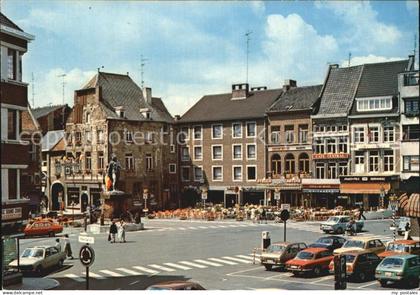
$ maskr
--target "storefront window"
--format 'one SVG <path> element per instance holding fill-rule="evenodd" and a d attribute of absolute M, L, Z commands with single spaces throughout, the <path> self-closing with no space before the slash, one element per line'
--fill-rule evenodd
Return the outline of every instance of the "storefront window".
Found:
<path fill-rule="evenodd" d="M 79 188 L 68 188 L 67 191 L 67 206 L 72 206 L 73 203 L 75 207 L 76 206 L 79 204 Z"/>

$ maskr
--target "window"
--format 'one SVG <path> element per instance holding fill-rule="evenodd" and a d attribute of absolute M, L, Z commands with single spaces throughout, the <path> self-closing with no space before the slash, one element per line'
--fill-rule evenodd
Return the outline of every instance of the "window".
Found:
<path fill-rule="evenodd" d="M 407 140 L 405 141 L 412 140 L 419 140 L 420 136 L 420 125 L 403 125 L 403 140 Z"/>
<path fill-rule="evenodd" d="M 418 172 L 420 171 L 419 160 L 419 156 L 417 155 L 412 155 L 410 156 L 403 156 L 403 170 L 407 172 L 409 171 L 412 172 Z"/>
<path fill-rule="evenodd" d="M 150 132 L 146 132 L 146 136 L 145 141 L 147 144 L 150 144 L 154 143 L 154 132 L 148 131 Z"/>
<path fill-rule="evenodd" d="M 91 142 L 91 133 L 88 129 L 87 131 L 86 129 L 85 134 L 86 143 L 90 144 Z"/>
<path fill-rule="evenodd" d="M 80 131 L 76 131 L 75 134 L 75 139 L 76 145 L 80 145 L 81 143 L 81 133 Z"/>
<path fill-rule="evenodd" d="M 271 158 L 271 169 L 273 176 L 282 174 L 281 173 L 281 158 L 279 154 L 274 154 Z"/>
<path fill-rule="evenodd" d="M 309 158 L 308 154 L 304 153 L 303 153 L 299 155 L 299 172 L 309 173 Z"/>
<path fill-rule="evenodd" d="M 339 139 L 338 148 L 338 152 L 341 153 L 347 153 L 347 137 L 340 137 Z"/>
<path fill-rule="evenodd" d="M 125 135 L 125 139 L 126 143 L 132 143 L 133 141 L 133 133 L 130 131 L 126 131 Z"/>
<path fill-rule="evenodd" d="M 290 144 L 294 143 L 294 126 L 292 125 L 286 125 L 285 128 L 285 133 L 286 143 Z"/>
<path fill-rule="evenodd" d="M 333 137 L 333 139 L 327 139 L 327 153 L 336 153 L 336 141 Z"/>
<path fill-rule="evenodd" d="M 233 181 L 242 181 L 242 166 L 233 166 Z"/>
<path fill-rule="evenodd" d="M 104 170 L 104 153 L 102 152 L 98 152 L 98 156 L 97 169 L 101 171 Z"/>
<path fill-rule="evenodd" d="M 232 126 L 232 137 L 235 138 L 241 138 L 242 136 L 242 127 L 241 123 L 233 123 Z"/>
<path fill-rule="evenodd" d="M 354 130 L 354 142 L 357 143 L 363 143 L 364 141 L 364 127 L 355 127 Z"/>
<path fill-rule="evenodd" d="M 408 73 L 404 75 L 404 86 L 414 86 L 419 85 L 419 73 L 417 72 L 415 73 Z"/>
<path fill-rule="evenodd" d="M 294 154 L 287 154 L 285 157 L 285 172 L 288 174 L 295 174 L 295 159 L 293 155 Z"/>
<path fill-rule="evenodd" d="M 133 171 L 134 169 L 134 159 L 132 154 L 131 153 L 127 153 L 126 155 L 125 153 L 125 169 L 129 171 Z"/>
<path fill-rule="evenodd" d="M 257 179 L 256 166 L 247 166 L 247 180 L 250 181 L 255 181 Z"/>
<path fill-rule="evenodd" d="M 369 154 L 369 172 L 379 172 L 379 152 L 377 151 L 370 151 Z"/>
<path fill-rule="evenodd" d="M 185 143 L 185 141 L 189 139 L 189 131 L 188 127 L 182 127 L 180 132 L 179 135 L 179 139 L 180 143 Z"/>
<path fill-rule="evenodd" d="M 279 144 L 280 142 L 280 126 L 271 126 L 271 143 L 274 144 Z"/>
<path fill-rule="evenodd" d="M 181 167 L 181 179 L 184 183 L 185 182 L 190 180 L 190 167 Z"/>
<path fill-rule="evenodd" d="M 339 125 L 338 127 L 338 131 L 341 132 L 346 132 L 347 130 L 347 125 Z"/>
<path fill-rule="evenodd" d="M 405 115 L 408 116 L 418 116 L 419 114 L 419 98 L 415 98 L 413 99 L 405 99 L 404 103 L 405 105 Z"/>
<path fill-rule="evenodd" d="M 325 179 L 325 167 L 324 163 L 316 163 L 316 177 L 319 179 Z"/>
<path fill-rule="evenodd" d="M 171 163 L 170 165 L 169 163 L 169 173 L 171 174 L 175 174 L 176 172 L 176 164 Z"/>
<path fill-rule="evenodd" d="M 333 179 L 337 178 L 338 174 L 337 176 L 337 166 L 335 162 L 331 162 L 327 164 L 328 168 L 328 177 L 329 179 Z"/>
<path fill-rule="evenodd" d="M 339 165 L 339 173 L 340 177 L 342 175 L 348 175 L 348 167 L 347 162 L 340 162 Z"/>
<path fill-rule="evenodd" d="M 242 145 L 238 144 L 240 145 L 233 145 L 233 159 L 236 160 L 242 160 Z"/>
<path fill-rule="evenodd" d="M 256 135 L 256 123 L 254 122 L 247 122 L 246 125 L 246 136 L 249 137 L 255 137 Z"/>
<path fill-rule="evenodd" d="M 383 141 L 386 142 L 394 142 L 394 127 L 388 126 L 383 128 Z"/>
<path fill-rule="evenodd" d="M 190 159 L 189 148 L 187 147 L 181 147 L 181 161 L 190 161 Z"/>
<path fill-rule="evenodd" d="M 315 149 L 316 153 L 323 154 L 325 153 L 325 144 L 323 140 L 321 139 L 322 140 L 318 140 L 315 145 Z"/>
<path fill-rule="evenodd" d="M 196 166 L 192 169 L 194 169 L 194 181 L 198 181 L 198 182 L 202 180 L 203 180 L 203 172 L 202 167 Z"/>
<path fill-rule="evenodd" d="M 36 161 L 37 154 L 36 153 L 36 145 L 34 144 L 29 144 L 29 150 L 30 160 L 32 161 Z"/>
<path fill-rule="evenodd" d="M 379 98 L 361 99 L 357 100 L 357 111 L 362 112 L 367 111 L 388 110 L 392 109 L 392 98 L 390 97 L 381 97 L 383 98 Z"/>
<path fill-rule="evenodd" d="M 256 145 L 254 144 L 247 144 L 247 159 L 256 159 Z"/>
<path fill-rule="evenodd" d="M 171 144 L 170 147 L 170 153 L 175 153 L 176 149 L 174 144 Z"/>
<path fill-rule="evenodd" d="M 14 140 L 18 139 L 17 135 L 18 131 L 17 121 L 18 111 L 16 110 L 8 109 L 8 121 L 7 125 L 8 131 L 8 139 Z"/>
<path fill-rule="evenodd" d="M 222 124 L 218 124 L 216 125 L 212 125 L 212 139 L 222 139 L 223 137 L 223 126 Z"/>
<path fill-rule="evenodd" d="M 86 112 L 85 118 L 85 122 L 88 123 L 90 123 L 91 119 L 91 115 L 90 112 Z"/>
<path fill-rule="evenodd" d="M 364 173 L 365 171 L 365 156 L 363 151 L 356 151 L 355 154 L 355 172 L 358 173 Z"/>
<path fill-rule="evenodd" d="M 200 125 L 198 126 L 194 126 L 193 131 L 194 140 L 201 140 L 202 138 L 202 126 Z"/>
<path fill-rule="evenodd" d="M 373 127 L 368 127 L 368 138 L 370 143 L 375 143 L 379 142 L 379 126 L 371 126 Z"/>
<path fill-rule="evenodd" d="M 223 149 L 222 145 L 213 145 L 212 148 L 212 160 L 222 160 L 223 158 Z"/>
<path fill-rule="evenodd" d="M 223 179 L 223 168 L 220 166 L 213 166 L 212 169 L 212 177 L 213 181 L 222 181 Z"/>
<path fill-rule="evenodd" d="M 153 171 L 154 167 L 153 159 L 152 154 L 146 154 L 146 170 L 149 171 Z M 133 171 L 134 169 L 134 162 L 133 164 Z"/>
<path fill-rule="evenodd" d="M 384 152 L 384 172 L 393 172 L 394 170 L 394 154 L 392 150 L 387 150 L 385 151 Z"/>
<path fill-rule="evenodd" d="M 7 61 L 8 71 L 8 79 L 15 80 L 17 80 L 17 61 L 16 59 L 17 55 L 17 51 L 12 49 L 8 49 L 8 57 Z"/>
<path fill-rule="evenodd" d="M 299 142 L 300 144 L 307 143 L 308 141 L 308 125 L 299 125 Z"/>
<path fill-rule="evenodd" d="M 202 160 L 202 146 L 194 146 L 194 160 Z"/>
<path fill-rule="evenodd" d="M 97 142 L 99 143 L 103 143 L 104 141 L 104 131 L 102 130 L 98 130 L 97 133 Z"/>
<path fill-rule="evenodd" d="M 8 171 L 8 186 L 9 200 L 13 200 L 18 198 L 18 185 L 19 181 L 18 176 L 19 174 L 17 169 L 8 169 L 5 171 Z"/>
<path fill-rule="evenodd" d="M 92 168 L 91 154 L 90 152 L 86 152 L 85 155 L 85 170 L 90 171 Z"/>

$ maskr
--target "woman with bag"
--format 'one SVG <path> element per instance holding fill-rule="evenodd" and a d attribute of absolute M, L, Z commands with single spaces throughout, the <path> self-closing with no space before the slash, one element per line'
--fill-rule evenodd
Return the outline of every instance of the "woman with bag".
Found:
<path fill-rule="evenodd" d="M 118 231 L 117 226 L 115 223 L 115 221 L 112 221 L 112 223 L 110 227 L 109 238 L 109 239 L 111 243 L 115 243 L 116 239 L 116 235 Z"/>

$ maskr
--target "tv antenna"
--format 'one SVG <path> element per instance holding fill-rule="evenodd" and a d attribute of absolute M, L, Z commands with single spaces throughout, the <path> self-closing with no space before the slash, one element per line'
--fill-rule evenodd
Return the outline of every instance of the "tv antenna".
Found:
<path fill-rule="evenodd" d="M 142 90 L 144 86 L 144 68 L 146 64 L 146 62 L 148 59 L 143 57 L 143 55 L 141 55 L 140 60 L 140 66 L 141 82 L 141 86 Z"/>
<path fill-rule="evenodd" d="M 62 113 L 62 119 L 63 129 L 65 129 L 65 83 L 66 85 L 65 79 L 66 75 L 64 72 L 63 74 L 56 76 L 62 78 L 62 102 L 63 106 Z"/>
<path fill-rule="evenodd" d="M 34 73 L 32 71 L 31 75 L 32 89 L 32 107 L 35 108 L 35 85 L 34 81 L 35 81 L 34 77 Z"/>
<path fill-rule="evenodd" d="M 349 52 L 348 59 L 348 67 L 350 67 L 351 63 L 351 56 L 352 56 L 351 52 Z"/>
<path fill-rule="evenodd" d="M 417 35 L 415 32 L 414 37 L 414 47 L 413 52 L 414 58 L 416 54 L 417 40 Z"/>
<path fill-rule="evenodd" d="M 249 43 L 251 39 L 250 36 L 252 33 L 253 32 L 249 30 L 245 33 L 246 39 L 246 82 L 248 85 L 248 77 L 249 61 Z"/>

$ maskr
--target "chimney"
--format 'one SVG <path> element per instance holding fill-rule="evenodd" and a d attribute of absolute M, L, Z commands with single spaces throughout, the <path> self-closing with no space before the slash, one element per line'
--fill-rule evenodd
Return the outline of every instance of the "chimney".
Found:
<path fill-rule="evenodd" d="M 286 79 L 284 82 L 283 89 L 283 91 L 286 91 L 292 88 L 296 88 L 297 86 L 297 82 L 294 80 L 290 79 Z"/>
<path fill-rule="evenodd" d="M 179 115 L 175 115 L 174 117 L 175 121 L 179 121 L 181 118 L 181 116 Z"/>
<path fill-rule="evenodd" d="M 243 83 L 241 84 L 233 84 L 232 87 L 232 99 L 244 99 L 248 96 L 249 92 L 249 84 L 247 83 Z"/>
<path fill-rule="evenodd" d="M 147 103 L 151 105 L 152 103 L 152 88 L 148 87 L 144 87 L 143 89 L 143 93 L 144 99 L 145 99 Z"/>

